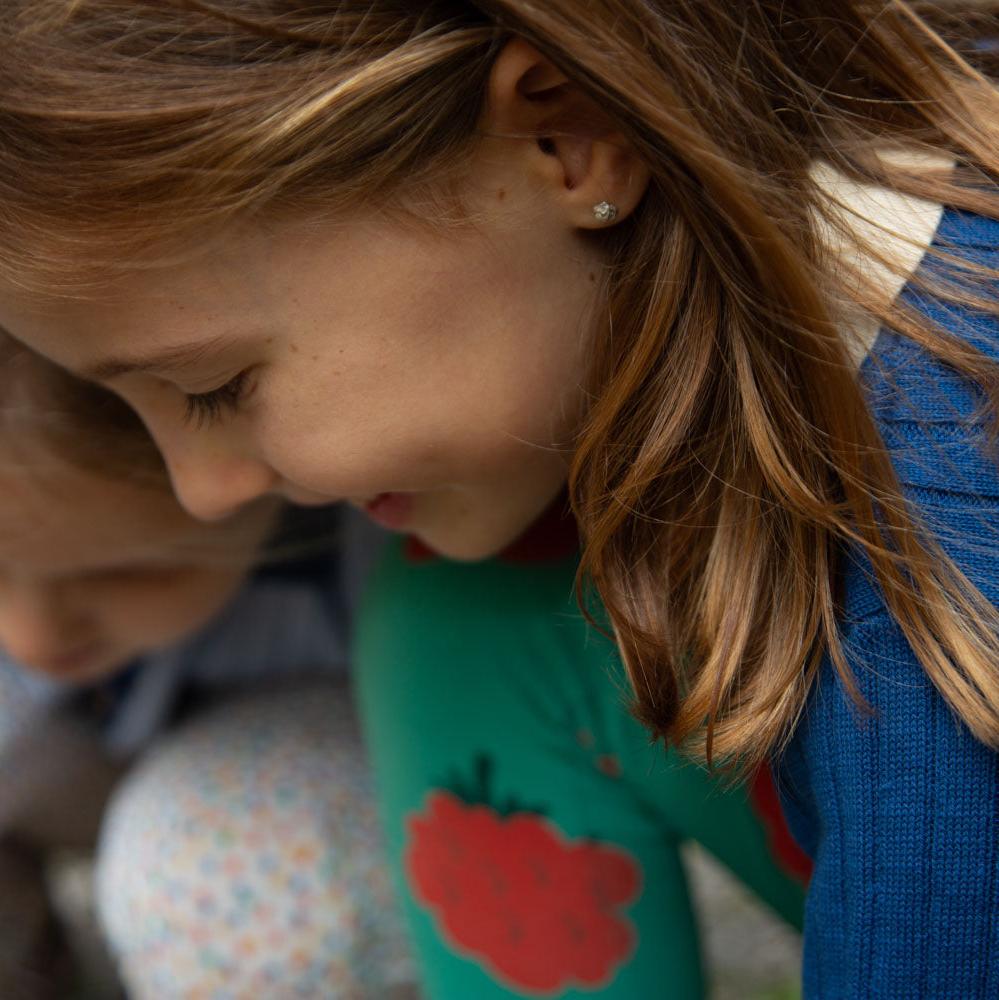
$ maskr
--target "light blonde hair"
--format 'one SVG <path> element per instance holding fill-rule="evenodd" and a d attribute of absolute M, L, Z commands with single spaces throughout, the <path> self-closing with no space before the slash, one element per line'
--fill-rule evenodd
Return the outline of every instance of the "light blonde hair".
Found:
<path fill-rule="evenodd" d="M 111 480 L 127 481 L 146 488 L 169 492 L 170 486 L 163 460 L 139 418 L 122 400 L 95 385 L 79 380 L 0 332 L 0 440 L 6 457 L 15 452 L 26 457 L 21 466 L 26 474 L 32 467 L 31 456 L 41 454 L 73 468 Z"/>
<path fill-rule="evenodd" d="M 78 379 L 0 332 L 0 473 L 31 481 L 43 503 L 50 499 L 57 517 L 74 498 L 66 493 L 65 471 L 80 472 L 111 485 L 124 484 L 133 488 L 139 503 L 146 498 L 167 497 L 177 504 L 162 457 L 137 414 L 118 397 L 94 384 Z M 192 565 L 245 568 L 248 562 L 274 562 L 313 554 L 328 549 L 333 539 L 330 528 L 320 533 L 312 521 L 300 527 L 292 522 L 277 536 L 279 504 L 267 498 L 247 507 L 200 534 L 197 550 L 188 545 L 172 554 Z"/>
<path fill-rule="evenodd" d="M 89 270 L 136 264 L 205 228 L 253 213 L 297 212 L 442 190 L 475 138 L 491 64 L 506 39 L 523 36 L 561 68 L 643 158 L 653 178 L 635 215 L 607 233 L 606 330 L 593 355 L 590 405 L 577 444 L 569 485 L 585 545 L 581 571 L 600 591 L 633 683 L 637 715 L 657 734 L 727 762 L 754 763 L 789 735 L 827 649 L 848 690 L 857 691 L 838 637 L 835 584 L 843 546 L 856 546 L 870 561 L 886 601 L 932 681 L 978 739 L 999 747 L 999 615 L 945 553 L 905 497 L 863 396 L 842 317 L 863 314 L 883 322 L 970 379 L 994 413 L 999 397 L 996 367 L 964 340 L 936 328 L 913 310 L 883 302 L 862 268 L 831 261 L 819 228 L 859 240 L 809 171 L 823 161 L 844 177 L 999 217 L 999 100 L 970 36 L 997 28 L 991 8 L 967 20 L 952 11 L 894 0 L 479 0 L 301 0 L 4 0 L 0 16 L 0 277 L 51 294 L 82 294 Z M 995 314 L 986 283 L 997 275 L 939 250 L 933 293 Z M 955 168 L 904 166 L 885 149 L 953 157 Z M 869 239 L 860 252 L 885 256 Z"/>

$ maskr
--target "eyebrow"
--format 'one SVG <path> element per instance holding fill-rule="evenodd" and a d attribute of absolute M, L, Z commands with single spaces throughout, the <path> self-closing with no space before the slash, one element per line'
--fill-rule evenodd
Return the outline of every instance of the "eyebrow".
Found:
<path fill-rule="evenodd" d="M 128 357 L 111 357 L 100 360 L 84 368 L 80 374 L 83 378 L 100 381 L 135 372 L 166 374 L 181 371 L 220 352 L 232 343 L 230 336 L 221 335 L 207 340 L 177 345 L 147 354 Z"/>

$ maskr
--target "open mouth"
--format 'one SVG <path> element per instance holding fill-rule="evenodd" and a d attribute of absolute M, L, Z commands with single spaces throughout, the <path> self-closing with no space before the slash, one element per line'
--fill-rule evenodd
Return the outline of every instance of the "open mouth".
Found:
<path fill-rule="evenodd" d="M 403 531 L 411 519 L 414 505 L 414 495 L 410 493 L 394 492 L 380 493 L 363 505 L 366 513 L 374 522 L 387 529 L 395 531 Z"/>

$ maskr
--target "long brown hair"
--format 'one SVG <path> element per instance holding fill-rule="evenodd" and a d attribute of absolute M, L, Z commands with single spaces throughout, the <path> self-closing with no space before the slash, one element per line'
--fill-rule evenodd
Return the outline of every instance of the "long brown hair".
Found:
<path fill-rule="evenodd" d="M 837 556 L 847 544 L 866 553 L 888 604 L 934 684 L 978 738 L 999 747 L 999 615 L 947 556 L 905 498 L 864 399 L 843 317 L 871 316 L 916 342 L 975 383 L 994 412 L 999 399 L 996 368 L 971 346 L 909 310 L 882 302 L 863 267 L 831 259 L 821 229 L 858 242 L 845 210 L 819 188 L 809 167 L 822 161 L 844 177 L 999 217 L 999 100 L 986 73 L 994 56 L 984 40 L 999 24 L 979 3 L 973 20 L 949 8 L 871 0 L 468 0 L 4 0 L 0 16 L 0 275 L 26 287 L 79 295 L 88 269 L 146 260 L 144 253 L 241 214 L 340 204 L 441 190 L 475 135 L 491 63 L 507 37 L 525 37 L 567 74 L 643 157 L 653 177 L 639 211 L 607 236 L 606 330 L 594 351 L 590 405 L 576 445 L 569 486 L 585 543 L 582 572 L 600 591 L 634 685 L 637 715 L 656 733 L 728 762 L 755 762 L 790 732 L 826 649 L 850 690 L 856 691 L 837 632 Z M 940 250 L 932 292 L 995 313 L 984 290 L 987 274 Z M 884 154 L 885 149 L 938 155 L 927 167 Z M 886 255 L 870 237 L 859 249 L 870 259 Z"/>

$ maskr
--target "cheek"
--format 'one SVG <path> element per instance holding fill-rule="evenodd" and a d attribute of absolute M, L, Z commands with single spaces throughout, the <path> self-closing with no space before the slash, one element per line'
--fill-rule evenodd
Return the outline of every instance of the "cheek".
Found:
<path fill-rule="evenodd" d="M 108 595 L 103 601 L 105 630 L 113 633 L 114 640 L 138 652 L 184 639 L 201 628 L 216 615 L 236 591 L 244 576 L 238 571 L 202 571 L 169 583 L 122 588 L 116 595 Z"/>
<path fill-rule="evenodd" d="M 494 288 L 442 303 L 439 282 L 409 298 L 388 294 L 375 306 L 351 299 L 355 310 L 314 334 L 263 383 L 246 419 L 260 457 L 285 480 L 328 496 L 359 497 L 387 489 L 430 489 L 458 479 L 479 478 L 523 457 L 525 451 L 565 446 L 572 436 L 581 370 L 580 305 L 574 301 L 572 310 L 518 300 L 509 288 L 503 296 Z"/>
<path fill-rule="evenodd" d="M 385 372 L 382 379 L 370 379 L 359 364 L 358 370 L 332 380 L 315 373 L 310 384 L 275 383 L 251 419 L 259 455 L 265 463 L 287 482 L 331 497 L 358 498 L 389 489 L 424 489 L 436 484 L 453 448 L 453 410 L 446 406 L 439 412 L 440 388 L 430 384 L 424 393 L 419 380 L 401 372 Z"/>
<path fill-rule="evenodd" d="M 517 480 L 565 462 L 560 450 L 572 434 L 561 422 L 569 407 L 553 402 L 547 385 L 499 380 L 460 388 L 453 383 L 402 386 L 356 397 L 343 393 L 335 408 L 302 405 L 284 421 L 261 427 L 260 447 L 267 464 L 288 481 L 330 497 L 360 498 L 391 489 L 421 491 L 468 483 Z"/>

